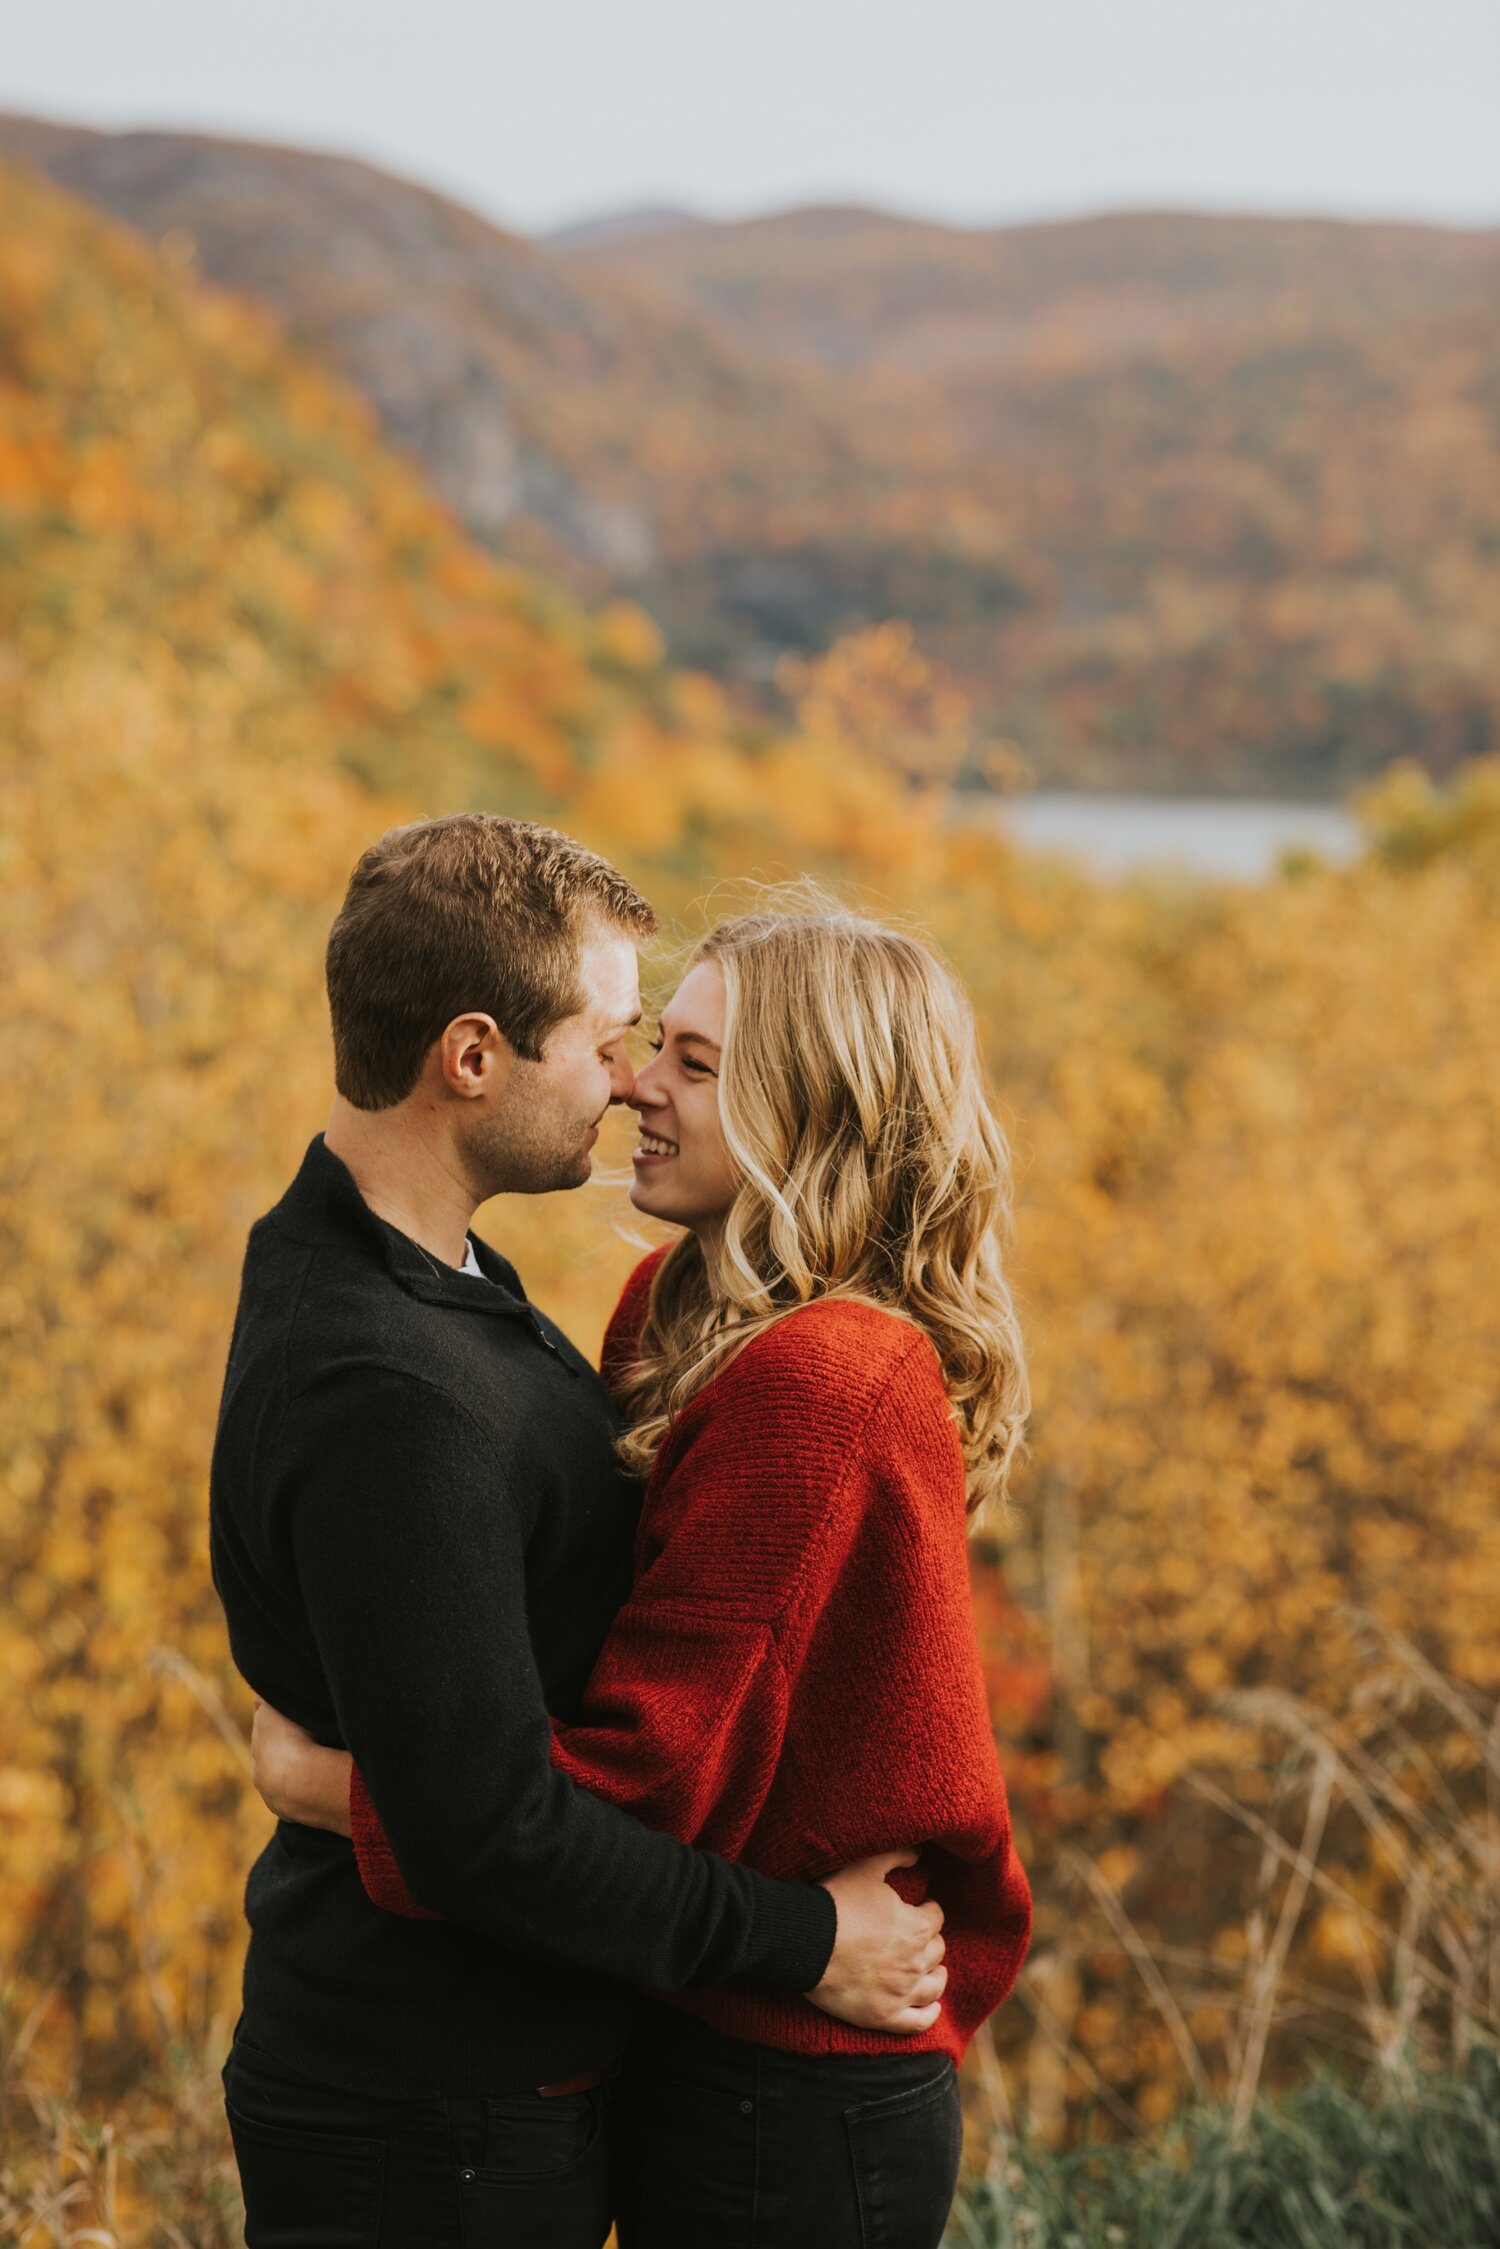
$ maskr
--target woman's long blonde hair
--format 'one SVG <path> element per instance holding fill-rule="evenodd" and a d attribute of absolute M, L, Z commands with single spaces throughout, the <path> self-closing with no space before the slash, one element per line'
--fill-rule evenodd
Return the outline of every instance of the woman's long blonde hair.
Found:
<path fill-rule="evenodd" d="M 637 1358 L 620 1385 L 628 1426 L 620 1451 L 637 1472 L 647 1473 L 673 1420 L 736 1351 L 780 1317 L 823 1297 L 859 1300 L 904 1316 L 930 1337 L 946 1380 L 966 1464 L 970 1514 L 1004 1494 L 1030 1405 L 1022 1342 L 1001 1258 L 1010 1233 L 1010 1168 L 1006 1140 L 985 1099 L 972 1011 L 953 974 L 917 939 L 816 897 L 813 910 L 760 910 L 719 923 L 693 950 L 688 966 L 712 959 L 722 970 L 727 1001 L 718 1093 L 725 1137 L 741 1181 L 710 1265 L 692 1233 L 677 1241 L 656 1270 Z"/>

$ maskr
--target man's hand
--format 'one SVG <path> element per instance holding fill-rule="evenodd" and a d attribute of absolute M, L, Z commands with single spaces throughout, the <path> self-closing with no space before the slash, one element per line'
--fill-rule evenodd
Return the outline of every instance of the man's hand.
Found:
<path fill-rule="evenodd" d="M 251 1735 L 253 1783 L 265 1804 L 278 1818 L 296 1824 L 323 1829 L 348 1837 L 351 1831 L 348 1800 L 352 1759 L 349 1753 L 321 1746 L 303 1729 L 257 1697 Z"/>
<path fill-rule="evenodd" d="M 916 1863 L 916 1850 L 892 1851 L 853 1865 L 822 1882 L 837 1903 L 838 1927 L 834 1951 L 823 1980 L 807 1996 L 824 2011 L 857 2027 L 909 2035 L 926 2030 L 936 2021 L 946 1980 L 942 1909 L 934 1900 L 912 1907 L 884 1879 L 892 1869 Z"/>

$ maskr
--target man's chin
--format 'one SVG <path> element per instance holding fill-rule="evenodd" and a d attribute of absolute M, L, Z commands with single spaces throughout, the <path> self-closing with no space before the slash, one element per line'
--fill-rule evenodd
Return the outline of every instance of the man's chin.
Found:
<path fill-rule="evenodd" d="M 528 1166 L 523 1173 L 516 1167 L 490 1179 L 486 1195 L 541 1195 L 575 1189 L 587 1184 L 592 1174 L 592 1158 L 583 1151 L 565 1160 L 555 1160 L 549 1165 Z"/>
<path fill-rule="evenodd" d="M 528 1191 L 535 1193 L 545 1193 L 569 1191 L 580 1187 L 589 1182 L 592 1174 L 592 1159 L 585 1152 L 540 1179 Z"/>

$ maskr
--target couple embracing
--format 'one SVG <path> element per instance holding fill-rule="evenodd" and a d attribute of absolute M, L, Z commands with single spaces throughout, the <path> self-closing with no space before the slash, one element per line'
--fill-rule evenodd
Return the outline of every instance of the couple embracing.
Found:
<path fill-rule="evenodd" d="M 253 2249 L 600 2249 L 613 2223 L 624 2249 L 936 2249 L 953 2197 L 962 2137 L 956 2061 L 1019 1973 L 1031 1922 L 981 1681 L 966 1569 L 966 1516 L 1002 1494 L 1027 1407 L 1023 1355 L 999 1254 L 1007 1216 L 1006 1146 L 984 1100 L 971 1014 L 950 973 L 912 937 L 840 911 L 760 912 L 720 923 L 698 946 L 642 1070 L 627 1057 L 652 909 L 608 863 L 547 828 L 470 813 L 393 830 L 357 866 L 327 949 L 337 1097 L 292 1186 L 250 1236 L 213 1457 L 212 1558 L 236 1664 L 256 1694 L 256 1779 L 279 1824 L 248 1878 L 245 2000 L 223 2079 Z M 594 1371 L 469 1223 L 488 1197 L 577 1187 L 611 1102 L 640 1117 L 632 1202 L 680 1231 L 630 1275 Z"/>

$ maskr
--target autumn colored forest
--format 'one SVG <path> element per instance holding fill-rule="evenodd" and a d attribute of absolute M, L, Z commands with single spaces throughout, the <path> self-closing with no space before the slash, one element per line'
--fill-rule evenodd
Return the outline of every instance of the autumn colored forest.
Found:
<path fill-rule="evenodd" d="M 868 209 L 810 208 L 727 224 L 680 218 L 525 240 L 421 187 L 350 160 L 181 133 L 105 133 L 0 116 L 0 153 L 20 156 L 223 285 L 272 308 L 296 341 L 351 379 L 477 537 L 506 558 L 540 567 L 590 601 L 628 594 L 658 619 L 674 660 L 714 673 L 746 704 L 793 717 L 777 666 L 896 616 L 954 671 L 989 738 L 1049 785 L 1332 798 L 1408 757 L 1439 778 L 1500 747 L 1495 524 L 1500 518 L 1500 232 L 1405 225 L 1145 212 L 996 230 L 943 227 Z"/>
<path fill-rule="evenodd" d="M 555 820 L 620 861 L 688 932 L 745 877 L 810 873 L 926 929 L 967 979 L 1019 1163 L 1016 1271 L 1037 1386 L 1031 1449 L 1011 1513 L 976 1541 L 974 1581 L 998 1730 L 1040 1908 L 1034 1960 L 969 2076 L 976 2160 L 1009 2117 L 1053 2139 L 1157 2125 L 1195 2089 L 1243 2100 L 1328 2058 L 1462 2057 L 1499 2033 L 1494 1711 L 1500 1698 L 1500 763 L 1397 764 L 1364 794 L 1365 855 L 1344 870 L 1299 857 L 1255 888 L 1159 879 L 1105 885 L 949 817 L 948 783 L 998 753 L 963 678 L 891 615 L 801 656 L 776 711 L 748 713 L 719 680 L 672 664 L 649 614 L 621 598 L 591 605 L 482 547 L 378 431 L 374 410 L 258 311 L 23 167 L 0 169 L 0 832 L 6 1068 L 0 1075 L 0 1523 L 8 1613 L 0 1643 L 0 1975 L 8 2152 L 0 2163 L 0 2236 L 52 2200 L 54 2237 L 176 2241 L 150 2184 L 163 2165 L 199 2167 L 201 2244 L 234 2238 L 211 2080 L 236 2012 L 242 1877 L 267 1828 L 246 1776 L 247 1693 L 231 1672 L 206 1562 L 205 1469 L 243 1239 L 321 1123 L 330 1084 L 320 952 L 350 864 L 374 832 L 405 814 L 471 804 Z M 1375 708 L 1388 633 L 1440 716 L 1460 674 L 1473 711 L 1500 701 L 1494 633 L 1496 392 L 1460 389 L 1470 337 L 1400 407 L 1410 444 L 1385 470 L 1416 555 L 1436 490 L 1462 483 L 1463 537 L 1420 565 L 1448 623 L 1329 580 L 1285 596 L 1280 639 L 1233 648 L 1275 698 L 1333 619 Z M 634 1250 L 612 1185 L 480 1215 L 548 1307 L 591 1346 Z M 1148 681 L 1156 648 L 1180 652 L 1202 585 L 1153 592 L 1114 653 Z M 59 2141 L 54 2099 L 84 2121 Z"/>

